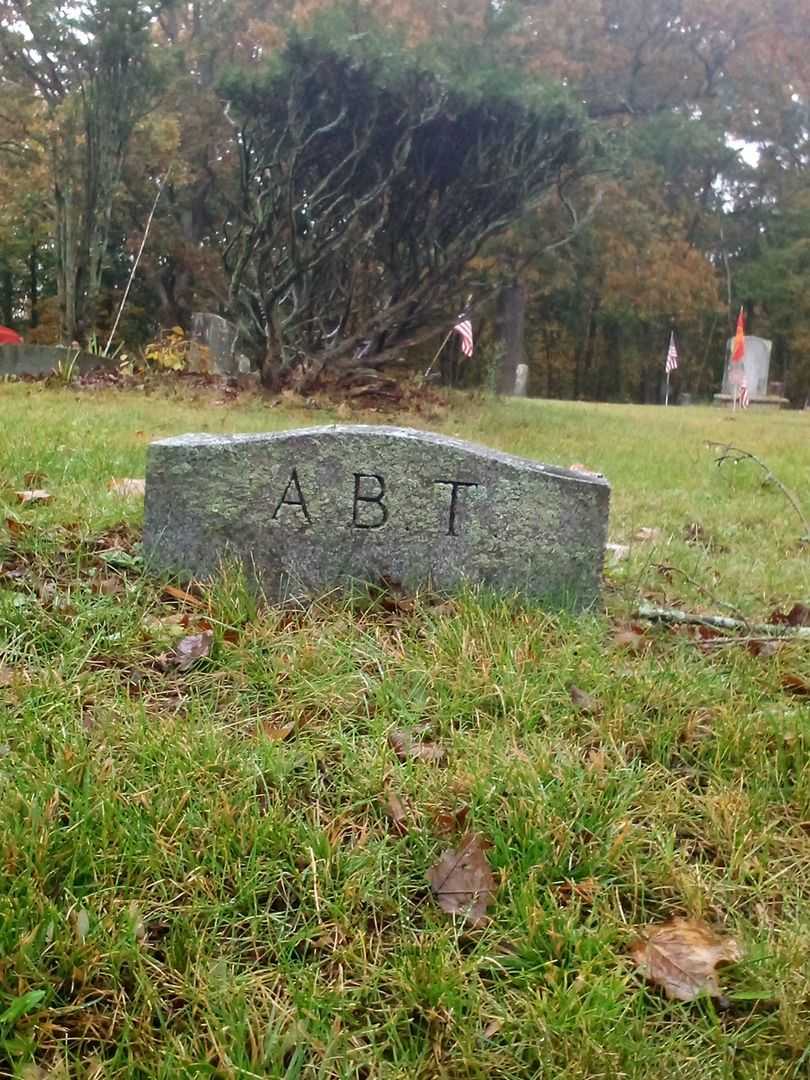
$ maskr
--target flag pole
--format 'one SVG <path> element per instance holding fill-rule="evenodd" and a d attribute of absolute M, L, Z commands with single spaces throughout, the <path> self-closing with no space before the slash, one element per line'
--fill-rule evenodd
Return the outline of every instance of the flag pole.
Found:
<path fill-rule="evenodd" d="M 666 375 L 666 386 L 665 403 L 665 407 L 668 407 L 669 402 L 670 388 L 670 372 L 671 371 L 667 370 Z"/>
<path fill-rule="evenodd" d="M 429 376 L 441 353 L 454 332 L 454 326 L 448 332 L 425 372 L 423 377 L 426 378 Z"/>

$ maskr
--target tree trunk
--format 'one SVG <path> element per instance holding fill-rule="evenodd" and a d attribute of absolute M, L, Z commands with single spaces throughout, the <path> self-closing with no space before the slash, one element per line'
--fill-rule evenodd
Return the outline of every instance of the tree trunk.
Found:
<path fill-rule="evenodd" d="M 30 326 L 32 329 L 37 327 L 39 323 L 39 309 L 38 305 L 39 297 L 38 270 L 38 246 L 33 244 L 29 256 L 29 290 L 30 312 Z"/>
<path fill-rule="evenodd" d="M 14 315 L 14 300 L 13 277 L 11 271 L 8 267 L 4 267 L 0 273 L 0 308 L 2 312 L 3 321 L 9 326 L 12 324 Z"/>
<path fill-rule="evenodd" d="M 524 337 L 526 298 L 526 289 L 522 282 L 515 280 L 502 288 L 498 298 L 496 321 L 497 334 L 502 349 L 496 383 L 497 394 L 514 395 L 521 390 L 525 396 L 525 380 L 519 380 L 519 366 L 525 364 Z"/>

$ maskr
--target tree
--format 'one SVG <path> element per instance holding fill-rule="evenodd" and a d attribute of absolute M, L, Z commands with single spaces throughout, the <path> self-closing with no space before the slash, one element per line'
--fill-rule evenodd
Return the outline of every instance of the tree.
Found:
<path fill-rule="evenodd" d="M 487 238 L 501 232 L 579 161 L 583 127 L 577 110 L 561 93 L 516 96 L 490 71 L 490 85 L 464 86 L 377 48 L 339 50 L 313 37 L 293 36 L 278 65 L 261 78 L 234 77 L 224 85 L 231 116 L 240 116 L 241 200 L 231 223 L 226 259 L 231 281 L 231 303 L 269 381 L 311 357 L 323 364 L 381 363 L 404 347 L 447 327 L 448 313 L 462 300 L 466 268 Z"/>
<path fill-rule="evenodd" d="M 82 3 L 55 3 L 6 0 L 0 4 L 0 56 L 4 60 L 6 77 L 27 85 L 46 109 L 46 126 L 41 141 L 50 158 L 54 209 L 56 263 L 63 338 L 86 340 L 95 330 L 113 204 L 128 145 L 135 124 L 154 100 L 161 84 L 149 44 L 150 23 L 163 3 L 148 4 L 135 0 L 88 0 Z"/>

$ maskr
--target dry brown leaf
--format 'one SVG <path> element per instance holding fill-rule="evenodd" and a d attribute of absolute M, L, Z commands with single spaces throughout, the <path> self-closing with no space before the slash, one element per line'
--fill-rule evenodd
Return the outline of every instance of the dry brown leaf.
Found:
<path fill-rule="evenodd" d="M 785 614 L 779 609 L 775 610 L 770 616 L 768 621 L 772 624 L 781 624 L 793 627 L 806 627 L 810 626 L 810 607 L 802 603 L 798 603 L 793 605 L 789 612 Z"/>
<path fill-rule="evenodd" d="M 143 497 L 145 493 L 145 480 L 142 478 L 115 478 L 110 480 L 108 486 L 108 490 L 113 494 L 122 497 Z"/>
<path fill-rule="evenodd" d="M 753 639 L 747 642 L 747 648 L 752 656 L 763 658 L 769 658 L 775 655 L 783 649 L 785 642 L 781 640 L 765 639 Z"/>
<path fill-rule="evenodd" d="M 96 578 L 92 583 L 92 591 L 100 595 L 111 596 L 120 595 L 126 591 L 126 586 L 123 578 L 117 575 L 110 575 L 100 578 Z"/>
<path fill-rule="evenodd" d="M 599 710 L 599 704 L 596 698 L 587 692 L 572 684 L 569 689 L 570 696 L 572 703 L 578 711 L 587 714 L 596 714 Z"/>
<path fill-rule="evenodd" d="M 586 766 L 590 771 L 600 773 L 606 770 L 608 762 L 607 755 L 602 749 L 594 747 L 589 750 L 586 756 L 585 761 Z"/>
<path fill-rule="evenodd" d="M 800 696 L 806 696 L 810 695 L 810 680 L 802 676 L 794 674 L 787 674 L 782 677 L 781 683 L 784 690 Z"/>
<path fill-rule="evenodd" d="M 464 805 L 452 812 L 441 812 L 436 815 L 435 822 L 437 831 L 442 835 L 449 835 L 461 831 L 466 825 L 470 810 L 469 806 Z"/>
<path fill-rule="evenodd" d="M 295 724 L 290 722 L 285 724 L 279 724 L 271 720 L 266 720 L 261 723 L 262 733 L 266 739 L 276 742 L 282 742 L 288 738 L 295 728 Z"/>
<path fill-rule="evenodd" d="M 488 907 L 494 897 L 495 881 L 485 853 L 488 843 L 476 834 L 467 834 L 456 848 L 445 851 L 437 862 L 428 872 L 427 877 L 442 910 L 448 914 L 463 916 L 473 927 L 482 925 Z"/>
<path fill-rule="evenodd" d="M 617 647 L 635 653 L 640 653 L 649 647 L 650 642 L 642 630 L 634 626 L 630 626 L 617 630 L 613 639 L 613 644 Z"/>
<path fill-rule="evenodd" d="M 433 743 L 416 741 L 410 733 L 400 730 L 395 730 L 389 736 L 389 743 L 400 760 L 414 759 L 428 763 L 440 765 L 446 761 L 446 750 Z"/>
<path fill-rule="evenodd" d="M 489 1022 L 484 1029 L 483 1034 L 483 1038 L 488 1040 L 493 1038 L 497 1034 L 499 1033 L 503 1026 L 503 1021 L 495 1019 Z"/>
<path fill-rule="evenodd" d="M 12 685 L 15 680 L 16 676 L 14 669 L 4 664 L 0 664 L 0 688 L 8 687 Z"/>
<path fill-rule="evenodd" d="M 213 643 L 213 631 L 207 629 L 201 633 L 185 637 L 179 641 L 175 650 L 168 658 L 168 666 L 176 668 L 179 672 L 186 672 L 200 659 L 207 657 L 211 651 Z"/>
<path fill-rule="evenodd" d="M 31 526 L 29 522 L 24 522 L 12 517 L 5 517 L 5 523 L 10 535 L 14 538 L 18 538 L 28 532 Z"/>
<path fill-rule="evenodd" d="M 404 804 L 397 794 L 387 787 L 385 794 L 385 805 L 386 813 L 391 821 L 393 829 L 398 835 L 404 835 L 408 830 L 407 824 L 408 818 L 407 811 Z"/>
<path fill-rule="evenodd" d="M 30 490 L 17 491 L 15 494 L 19 502 L 25 505 L 35 503 L 46 503 L 51 501 L 52 497 L 50 493 L 43 489 L 32 489 Z"/>
<path fill-rule="evenodd" d="M 738 962 L 742 956 L 742 951 L 734 938 L 718 934 L 703 921 L 675 918 L 665 923 L 646 927 L 641 938 L 630 950 L 634 962 L 647 980 L 663 989 L 669 999 L 687 1002 L 695 999 L 705 992 L 714 997 L 721 996 L 716 971 L 719 965 Z"/>

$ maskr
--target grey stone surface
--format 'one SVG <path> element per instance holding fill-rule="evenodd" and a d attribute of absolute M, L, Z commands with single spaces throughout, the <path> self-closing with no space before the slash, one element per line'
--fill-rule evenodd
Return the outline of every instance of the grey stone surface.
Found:
<path fill-rule="evenodd" d="M 739 380 L 743 372 L 748 383 L 749 398 L 766 398 L 768 394 L 768 381 L 772 344 L 770 340 L 746 334 L 743 361 L 732 364 L 730 359 L 733 346 L 733 337 L 727 340 L 726 362 L 721 394 L 733 396 L 735 383 L 739 385 Z"/>
<path fill-rule="evenodd" d="M 189 370 L 211 374 L 231 375 L 237 373 L 240 369 L 236 351 L 238 331 L 234 325 L 216 314 L 202 312 L 193 314 L 192 323 L 191 342 L 189 352 Z"/>
<path fill-rule="evenodd" d="M 184 577 L 205 578 L 216 572 L 222 560 L 238 559 L 268 599 L 303 599 L 362 583 L 396 582 L 409 590 L 428 585 L 444 593 L 466 581 L 531 596 L 552 605 L 578 610 L 592 605 L 598 597 L 607 527 L 610 489 L 605 479 L 551 467 L 439 435 L 395 427 L 337 426 L 249 436 L 187 435 L 151 443 L 147 462 L 144 549 L 150 567 Z"/>
<path fill-rule="evenodd" d="M 0 376 L 8 375 L 15 376 L 46 376 L 54 372 L 61 362 L 66 365 L 73 363 L 77 350 L 73 348 L 22 344 L 24 345 L 0 345 Z M 80 352 L 74 370 L 79 374 L 111 363 L 94 354 Z"/>

